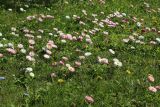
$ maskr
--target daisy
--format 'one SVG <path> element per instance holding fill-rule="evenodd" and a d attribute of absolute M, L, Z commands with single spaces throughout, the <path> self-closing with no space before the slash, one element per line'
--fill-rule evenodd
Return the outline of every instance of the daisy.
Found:
<path fill-rule="evenodd" d="M 32 72 L 34 70 L 30 67 L 27 67 L 26 70 L 26 72 Z"/>
<path fill-rule="evenodd" d="M 93 54 L 90 52 L 86 52 L 84 55 L 87 57 Z"/>
<path fill-rule="evenodd" d="M 151 86 L 147 88 L 149 89 L 148 90 L 155 93 L 156 91 L 157 93 L 157 89 L 155 87 Z"/>
<path fill-rule="evenodd" d="M 50 59 L 50 56 L 48 54 L 44 54 L 44 58 L 46 59 Z"/>
<path fill-rule="evenodd" d="M 68 66 L 68 70 L 71 72 L 75 72 L 75 68 L 74 68 L 70 66 L 69 68 Z"/>
<path fill-rule="evenodd" d="M 89 96 L 85 96 L 85 101 L 88 103 L 94 103 L 94 101 L 93 97 Z"/>
<path fill-rule="evenodd" d="M 26 50 L 25 49 L 21 49 L 20 52 L 25 54 L 26 52 Z"/>
<path fill-rule="evenodd" d="M 17 52 L 17 51 L 11 48 L 7 48 L 6 50 L 10 53 L 12 54 L 16 54 Z"/>
<path fill-rule="evenodd" d="M 114 58 L 113 61 L 114 61 L 114 65 L 119 66 L 117 67 L 122 67 L 122 62 L 121 62 L 116 58 Z"/>
<path fill-rule="evenodd" d="M 30 72 L 29 74 L 33 79 L 35 76 L 33 72 Z"/>
<path fill-rule="evenodd" d="M 114 53 L 116 52 L 111 49 L 109 49 L 109 52 L 112 54 L 116 54 Z"/>

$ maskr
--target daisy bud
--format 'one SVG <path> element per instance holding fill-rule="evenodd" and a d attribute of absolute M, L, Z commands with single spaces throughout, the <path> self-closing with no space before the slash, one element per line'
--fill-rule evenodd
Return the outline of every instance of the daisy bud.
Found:
<path fill-rule="evenodd" d="M 62 65 L 64 65 L 64 62 L 62 61 L 58 62 Z"/>
<path fill-rule="evenodd" d="M 148 78 L 147 78 L 149 82 L 154 82 L 155 80 L 152 74 L 148 74 Z"/>

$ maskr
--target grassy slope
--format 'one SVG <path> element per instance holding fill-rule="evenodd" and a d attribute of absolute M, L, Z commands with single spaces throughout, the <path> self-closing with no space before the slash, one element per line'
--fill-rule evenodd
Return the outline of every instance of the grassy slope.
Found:
<path fill-rule="evenodd" d="M 109 38 L 109 42 L 104 41 L 105 37 L 100 33 L 93 37 L 94 45 L 87 48 L 83 48 L 81 47 L 87 43 L 80 44 L 68 42 L 66 45 L 57 45 L 60 47 L 59 51 L 55 51 L 53 60 L 59 59 L 65 55 L 69 57 L 72 64 L 79 56 L 75 54 L 74 50 L 78 47 L 84 51 L 84 52 L 89 51 L 93 53 L 93 55 L 85 60 L 82 65 L 77 71 L 75 75 L 65 78 L 62 74 L 67 71 L 61 67 L 53 67 L 49 66 L 50 62 L 40 58 L 36 65 L 32 65 L 25 60 L 25 56 L 18 55 L 14 57 L 10 56 L 0 61 L 0 74 L 6 77 L 6 81 L 0 81 L 0 105 L 6 107 L 15 106 L 15 107 L 29 104 L 29 107 L 33 106 L 36 107 L 54 107 L 58 106 L 63 107 L 74 105 L 83 107 L 89 105 L 84 102 L 84 95 L 92 95 L 96 102 L 91 106 L 100 107 L 107 107 L 111 106 L 115 107 L 124 106 L 153 106 L 157 107 L 160 103 L 159 99 L 160 95 L 159 93 L 151 93 L 146 90 L 147 86 L 151 85 L 146 80 L 148 73 L 152 73 L 155 77 L 157 82 L 153 83 L 158 85 L 160 76 L 159 72 L 160 56 L 159 46 L 154 47 L 147 45 L 143 46 L 135 44 L 126 45 L 120 41 L 125 37 L 132 33 L 128 30 L 120 27 L 114 29 L 105 29 L 110 32 Z M 84 28 L 88 29 L 94 26 L 88 21 L 86 27 L 80 26 L 77 24 L 64 19 L 66 15 L 71 15 L 76 14 L 82 16 L 81 10 L 85 8 L 91 17 L 91 13 L 95 13 L 99 14 L 102 10 L 107 15 L 117 10 L 125 13 L 128 15 L 135 16 L 139 18 L 144 18 L 146 24 L 150 27 L 154 26 L 159 28 L 160 23 L 159 14 L 153 13 L 148 14 L 142 9 L 143 0 L 114 0 L 110 1 L 107 1 L 105 5 L 96 4 L 92 5 L 87 2 L 64 4 L 58 3 L 53 6 L 50 12 L 43 8 L 32 8 L 26 11 L 28 13 L 22 13 L 8 12 L 2 9 L 0 11 L 0 30 L 8 40 L 13 42 L 17 45 L 20 41 L 25 44 L 24 36 L 17 38 L 9 36 L 11 26 L 19 28 L 26 26 L 35 30 L 41 29 L 45 29 L 49 32 L 54 27 L 56 27 L 67 33 L 71 33 L 74 31 L 80 32 Z M 23 94 L 25 90 L 22 85 L 16 85 L 15 82 L 19 80 L 20 69 L 28 66 L 33 66 L 36 77 L 35 79 L 27 84 L 29 91 L 30 97 L 24 97 Z M 36 13 L 41 13 L 55 15 L 55 21 L 47 21 L 40 24 L 34 23 L 21 22 L 27 16 Z M 117 68 L 110 66 L 101 65 L 96 63 L 97 54 L 110 59 L 116 57 L 123 62 L 123 68 Z M 61 85 L 57 83 L 57 79 L 52 81 L 47 77 L 51 72 L 55 72 L 60 76 L 57 78 L 61 78 L 65 79 L 65 83 Z M 55 38 L 48 36 L 45 32 L 43 41 L 38 41 L 36 45 L 37 49 L 41 49 L 47 41 L 49 39 L 55 39 Z M 160 5 L 159 0 L 147 0 L 155 10 Z M 116 54 L 115 56 L 110 55 L 108 51 L 109 47 L 115 50 Z M 131 45 L 136 47 L 135 51 L 130 49 Z M 134 28 L 134 25 L 130 25 L 126 28 Z M 135 6 L 133 8 L 129 7 L 131 3 Z M 57 44 L 61 44 L 59 40 L 56 39 Z M 132 73 L 130 74 L 126 73 L 128 69 Z M 147 34 L 145 36 L 151 36 L 155 34 Z M 158 23 L 154 24 L 155 19 Z M 97 16 L 101 18 L 105 16 Z M 22 77 L 20 81 L 24 81 Z M 138 29 L 134 30 L 138 32 Z M 13 76 L 14 73 L 16 77 Z"/>

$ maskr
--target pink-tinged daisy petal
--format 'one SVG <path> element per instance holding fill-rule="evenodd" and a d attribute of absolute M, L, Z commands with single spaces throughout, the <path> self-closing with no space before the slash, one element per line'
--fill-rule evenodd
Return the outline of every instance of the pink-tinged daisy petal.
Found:
<path fill-rule="evenodd" d="M 63 61 L 59 61 L 59 64 L 64 65 L 64 62 Z"/>
<path fill-rule="evenodd" d="M 6 50 L 10 53 L 12 54 L 16 54 L 17 53 L 16 50 L 15 50 L 11 48 L 7 48 Z"/>
<path fill-rule="evenodd" d="M 153 93 L 157 92 L 157 89 L 155 87 L 151 86 L 149 88 L 148 86 L 148 90 L 151 92 L 155 92 Z"/>
<path fill-rule="evenodd" d="M 94 99 L 90 96 L 85 96 L 85 101 L 88 103 L 94 103 Z"/>
<path fill-rule="evenodd" d="M 69 68 L 68 66 L 68 70 L 71 72 L 75 72 L 75 68 L 74 68 L 70 66 Z"/>

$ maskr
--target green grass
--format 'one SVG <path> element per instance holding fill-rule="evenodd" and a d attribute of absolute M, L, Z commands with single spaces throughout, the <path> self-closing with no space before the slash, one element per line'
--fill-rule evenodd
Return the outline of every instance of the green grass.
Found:
<path fill-rule="evenodd" d="M 144 0 L 109 0 L 105 4 L 101 4 L 97 1 L 91 2 L 87 0 L 79 1 L 68 0 L 68 5 L 61 1 L 57 2 L 50 7 L 50 11 L 43 7 L 34 7 L 30 6 L 25 12 L 16 12 L 13 8 L 13 13 L 0 7 L 0 31 L 3 35 L 0 39 L 0 43 L 6 44 L 9 43 L 13 43 L 16 47 L 18 43 L 22 43 L 27 51 L 27 54 L 23 54 L 19 52 L 15 55 L 8 54 L 5 50 L 7 48 L 0 48 L 0 53 L 4 53 L 4 57 L 0 59 L 0 76 L 5 77 L 5 80 L 0 81 L 0 106 L 3 107 L 79 107 L 160 107 L 160 94 L 158 90 L 155 94 L 146 89 L 150 86 L 155 86 L 160 84 L 160 45 L 150 45 L 149 42 L 159 37 L 160 35 L 154 32 L 141 33 L 141 29 L 145 27 L 155 28 L 160 30 L 160 12 L 157 11 L 160 5 L 159 0 L 145 0 L 145 2 L 150 3 L 150 10 L 153 9 L 157 12 L 146 12 L 145 10 Z M 94 35 L 87 32 L 91 37 L 93 44 L 86 44 L 85 39 L 81 42 L 77 42 L 69 41 L 65 44 L 61 43 L 61 38 L 48 35 L 51 31 L 55 36 L 56 32 L 52 28 L 57 28 L 65 33 L 74 35 L 74 36 L 78 37 L 84 29 L 91 30 L 94 28 L 102 29 Z M 92 14 L 98 14 L 97 19 L 101 20 L 105 17 L 117 11 L 121 13 L 126 13 L 126 17 L 130 23 L 122 23 L 120 18 L 112 18 L 113 21 L 119 22 L 119 25 L 114 28 L 106 27 L 102 28 L 97 25 L 92 23 L 93 19 Z M 26 58 L 30 50 L 29 47 L 28 40 L 20 30 L 25 27 L 34 31 L 35 40 L 36 42 L 34 51 L 38 56 L 35 57 L 36 61 L 35 63 L 29 62 Z M 82 65 L 78 68 L 76 68 L 76 73 L 69 73 L 66 67 L 61 65 L 57 66 L 51 66 L 53 62 L 60 61 L 63 56 L 70 58 L 66 63 L 73 65 L 75 61 L 81 61 Z M 47 43 L 48 40 L 53 40 L 58 47 L 59 48 L 51 50 L 53 53 L 50 59 L 44 59 L 42 49 Z M 35 20 L 27 22 L 26 17 L 35 14 L 49 14 L 54 16 L 56 18 L 38 23 Z M 144 45 L 137 44 L 133 42 L 126 43 L 122 42 L 123 39 L 128 37 L 134 33 L 134 32 L 145 37 L 144 41 Z M 74 15 L 79 15 L 81 21 L 85 22 L 86 25 L 81 25 L 76 21 L 72 19 L 67 19 L 64 17 L 68 16 L 72 17 Z M 24 73 L 24 68 L 28 67 L 32 67 L 36 78 L 32 78 L 26 73 Z M 108 65 L 98 63 L 97 56 L 106 57 L 109 61 Z M 136 26 L 136 22 L 131 21 L 133 16 L 138 18 L 136 20 L 144 19 L 142 26 L 140 28 Z M 84 99 L 86 95 L 92 96 L 94 100 L 93 104 L 86 103 Z M 123 65 L 122 67 L 116 67 L 113 63 L 113 58 L 119 59 Z M 19 37 L 11 36 L 11 27 L 16 27 Z M 83 60 L 79 60 L 79 56 L 84 55 L 85 52 L 91 52 L 92 55 Z M 154 83 L 150 83 L 147 79 L 148 74 L 153 74 L 155 81 Z M 49 76 L 52 72 L 56 73 L 57 77 L 53 79 Z M 116 54 L 112 55 L 108 50 L 113 49 Z M 110 35 L 104 35 L 102 31 L 108 31 Z M 43 29 L 44 33 L 42 34 L 38 32 L 38 29 Z M 82 12 L 83 9 L 87 11 L 87 17 Z M 41 35 L 43 39 L 37 39 L 36 35 Z M 65 83 L 59 83 L 58 79 L 63 79 Z M 76 52 L 76 49 L 80 49 L 82 52 Z M 130 49 L 133 45 L 136 49 Z M 100 13 L 104 11 L 104 15 Z M 6 37 L 6 40 L 1 39 Z M 24 95 L 25 92 L 29 95 Z M 74 32 L 80 33 L 78 35 Z"/>

